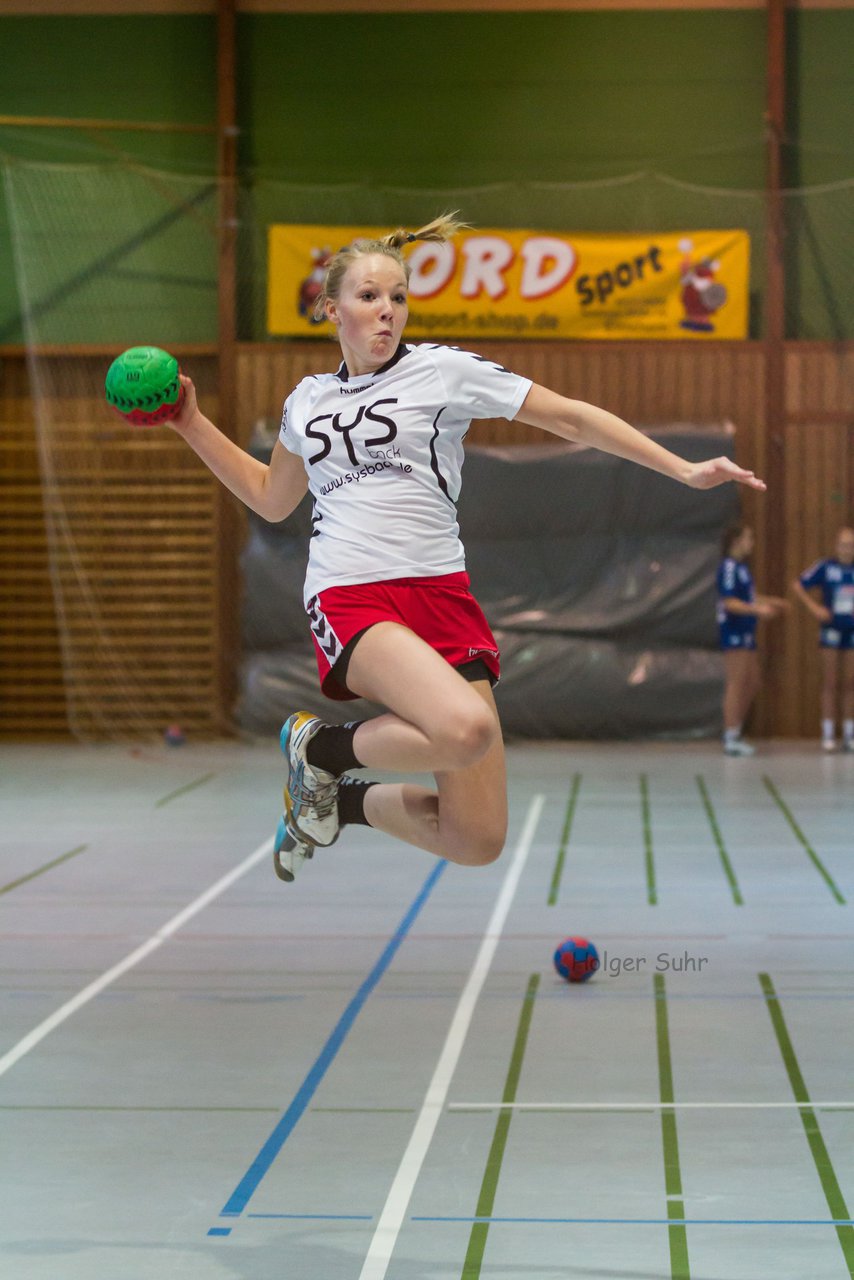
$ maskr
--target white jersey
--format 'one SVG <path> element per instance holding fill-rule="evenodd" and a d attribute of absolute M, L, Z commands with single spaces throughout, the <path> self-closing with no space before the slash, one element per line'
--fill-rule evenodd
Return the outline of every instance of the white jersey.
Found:
<path fill-rule="evenodd" d="M 303 457 L 314 502 L 313 528 L 305 587 L 306 604 L 326 587 L 414 576 L 434 576 L 460 571 L 466 566 L 455 508 L 461 485 L 464 437 L 472 418 L 515 417 L 532 383 L 475 354 L 439 345 L 401 345 L 393 358 L 376 372 L 352 377 L 343 363 L 335 374 L 316 374 L 301 381 L 285 402 L 279 440 L 287 450 Z"/>

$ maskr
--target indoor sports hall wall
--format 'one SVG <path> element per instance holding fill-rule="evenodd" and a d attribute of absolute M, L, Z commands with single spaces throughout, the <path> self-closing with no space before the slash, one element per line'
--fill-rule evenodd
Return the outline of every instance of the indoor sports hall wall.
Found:
<path fill-rule="evenodd" d="M 0 4 L 0 154 L 19 209 L 25 187 L 51 252 L 30 255 L 28 297 L 21 298 L 4 201 L 0 206 L 0 461 L 0 592 L 10 624 L 0 643 L 0 734 L 66 732 L 70 721 L 87 736 L 160 730 L 171 708 L 194 735 L 218 734 L 228 722 L 233 694 L 235 571 L 240 544 L 228 501 L 174 440 L 127 439 L 109 418 L 100 400 L 101 372 L 120 346 L 151 339 L 175 346 L 216 413 L 215 21 L 213 13 L 8 17 Z M 745 225 L 753 237 L 751 340 L 745 343 L 481 344 L 519 371 L 648 425 L 675 420 L 736 423 L 736 453 L 760 471 L 767 456 L 762 342 L 765 20 L 760 8 L 700 10 L 689 11 L 333 14 L 238 13 L 237 51 L 241 181 L 236 420 L 243 441 L 259 419 L 277 416 L 284 393 L 309 369 L 329 366 L 329 344 L 271 341 L 265 331 L 265 226 L 270 219 L 414 221 L 451 202 L 479 224 L 589 228 Z M 854 225 L 854 8 L 794 10 L 789 16 L 790 116 L 786 142 L 787 180 L 808 190 L 787 197 L 786 574 L 792 575 L 827 547 L 837 524 L 853 511 L 854 297 L 844 274 Z M 786 623 L 775 680 L 758 712 L 760 730 L 812 734 L 817 704 L 812 629 L 798 614 Z M 30 371 L 52 392 L 53 489 L 33 429 L 33 385 L 25 364 L 23 304 L 30 338 L 41 344 Z M 19 116 L 164 124 L 164 129 L 26 127 L 9 121 Z M 147 193 L 131 226 L 115 193 L 130 177 Z M 471 440 L 517 442 L 518 427 L 478 423 Z M 74 540 L 65 546 L 55 533 L 73 515 Z M 760 539 L 756 563 L 760 583 L 768 549 Z"/>
<path fill-rule="evenodd" d="M 290 183 L 304 188 L 302 204 L 290 196 L 292 209 L 304 220 L 322 220 L 324 200 L 335 208 L 334 187 L 352 183 L 347 207 L 350 218 L 371 217 L 377 185 L 465 197 L 479 187 L 473 216 L 483 223 L 541 226 L 553 198 L 541 184 L 585 183 L 651 170 L 676 181 L 665 192 L 643 191 L 628 202 L 589 191 L 586 230 L 621 228 L 628 212 L 651 227 L 667 216 L 674 227 L 696 216 L 696 194 L 761 192 L 764 182 L 765 19 L 761 7 L 743 9 L 361 14 L 237 12 L 237 74 L 240 162 L 246 192 L 261 212 L 278 198 L 267 184 Z M 72 164 L 109 164 L 123 157 L 156 169 L 205 176 L 215 167 L 215 15 L 210 13 L 6 17 L 0 5 L 0 45 L 5 69 L 0 87 L 0 153 L 6 158 Z M 850 178 L 854 111 L 854 8 L 794 9 L 789 16 L 789 116 L 785 145 L 787 185 L 821 188 L 790 208 L 788 336 L 837 340 L 854 336 L 854 297 L 839 285 L 837 269 L 851 225 L 850 202 L 832 188 Z M 22 340 L 5 210 L 0 213 L 0 343 Z M 28 127 L 10 123 L 15 117 L 163 123 L 164 130 Z M 243 305 L 240 337 L 263 339 L 258 306 Z M 244 265 L 263 288 L 263 265 L 254 254 Z M 765 264 L 755 253 L 752 276 L 759 291 Z M 759 296 L 752 317 L 752 336 L 760 334 Z"/>
<path fill-rule="evenodd" d="M 93 589 L 109 614 L 115 648 L 147 677 L 141 706 L 122 693 L 122 679 L 105 680 L 105 660 L 87 616 L 86 597 L 72 602 L 79 657 L 74 669 L 81 687 L 69 690 L 53 602 L 38 454 L 33 433 L 24 355 L 4 355 L 1 359 L 0 452 L 4 482 L 0 575 L 7 605 L 0 674 L 0 728 L 7 736 L 52 735 L 68 731 L 66 692 L 89 709 L 81 730 L 89 734 L 154 730 L 177 715 L 196 736 L 221 732 L 230 704 L 222 693 L 232 655 L 222 645 L 223 615 L 237 608 L 232 594 L 219 588 L 223 507 L 231 503 L 171 435 L 132 436 L 106 416 L 98 388 L 69 399 L 63 409 L 69 452 L 75 442 L 73 480 L 98 501 L 85 507 L 92 534 L 86 551 Z M 594 344 L 569 348 L 521 344 L 484 344 L 484 350 L 521 371 L 582 398 L 606 402 L 636 422 L 734 421 L 736 457 L 761 473 L 765 459 L 763 351 L 760 344 Z M 788 343 L 789 422 L 786 429 L 788 534 L 785 571 L 789 578 L 824 551 L 845 511 L 854 509 L 854 425 L 851 412 L 854 348 L 835 349 L 824 344 Z M 278 388 L 328 364 L 328 351 L 314 343 L 242 345 L 238 355 L 239 431 L 247 444 L 256 420 L 276 411 Z M 760 710 L 763 731 L 799 737 L 813 732 L 818 695 L 813 632 L 795 613 L 775 641 L 781 648 L 780 685 Z M 208 413 L 216 414 L 216 359 L 202 348 L 179 352 L 203 392 Z M 477 423 L 471 436 L 482 443 L 517 443 L 537 435 L 511 423 Z M 109 358 L 106 352 L 80 359 L 93 383 Z M 750 519 L 761 515 L 755 500 L 746 507 Z"/>

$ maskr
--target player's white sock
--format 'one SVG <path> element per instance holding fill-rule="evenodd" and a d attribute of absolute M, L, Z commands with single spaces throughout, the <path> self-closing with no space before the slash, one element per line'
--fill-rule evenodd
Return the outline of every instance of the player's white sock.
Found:
<path fill-rule="evenodd" d="M 730 745 L 734 743 L 739 739 L 741 732 L 741 726 L 731 728 L 726 728 L 723 736 L 724 745 Z"/>
<path fill-rule="evenodd" d="M 835 721 L 831 718 L 822 718 L 822 739 L 826 742 L 835 740 Z"/>
<path fill-rule="evenodd" d="M 847 718 L 843 720 L 843 738 L 846 743 L 851 743 L 854 739 L 854 718 L 851 719 Z"/>

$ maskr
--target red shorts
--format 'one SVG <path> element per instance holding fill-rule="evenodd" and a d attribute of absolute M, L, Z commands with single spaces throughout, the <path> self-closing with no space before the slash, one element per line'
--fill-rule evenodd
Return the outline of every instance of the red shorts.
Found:
<path fill-rule="evenodd" d="M 432 577 L 409 577 L 371 583 L 336 586 L 325 589 L 310 600 L 307 607 L 316 653 L 322 691 L 330 699 L 345 700 L 358 697 L 346 687 L 346 667 L 350 654 L 349 644 L 371 626 L 384 621 L 396 622 L 410 629 L 456 668 L 478 660 L 484 663 L 493 679 L 497 681 L 500 673 L 499 654 L 495 639 L 481 610 L 470 591 L 468 575 L 465 571 Z"/>

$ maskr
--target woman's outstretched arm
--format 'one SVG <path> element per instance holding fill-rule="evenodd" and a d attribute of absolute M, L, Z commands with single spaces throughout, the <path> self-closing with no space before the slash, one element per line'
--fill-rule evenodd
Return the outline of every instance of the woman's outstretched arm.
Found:
<path fill-rule="evenodd" d="M 696 463 L 690 462 L 669 451 L 608 411 L 582 401 L 568 399 L 542 386 L 533 385 L 516 416 L 516 420 L 543 429 L 568 440 L 597 448 L 608 453 L 637 463 L 697 489 L 708 489 L 727 482 L 734 481 L 763 492 L 767 486 L 751 472 L 739 467 L 725 456 Z"/>

